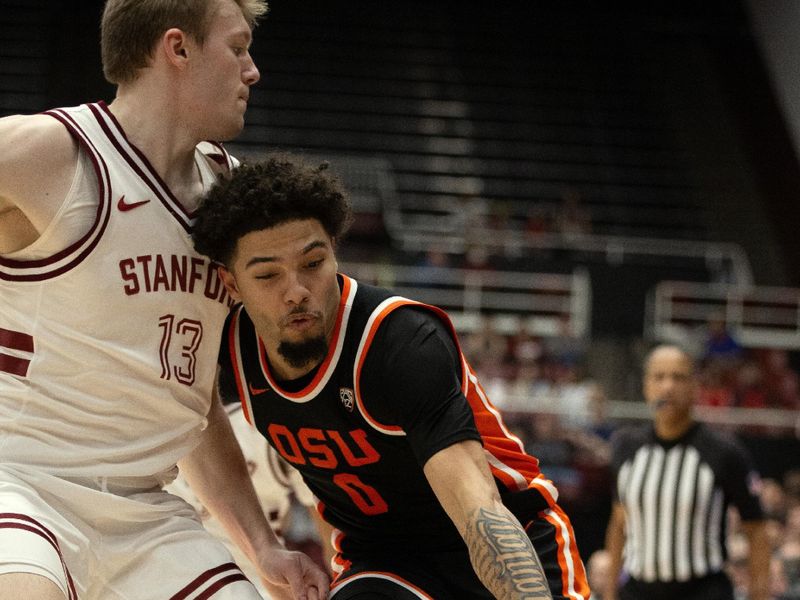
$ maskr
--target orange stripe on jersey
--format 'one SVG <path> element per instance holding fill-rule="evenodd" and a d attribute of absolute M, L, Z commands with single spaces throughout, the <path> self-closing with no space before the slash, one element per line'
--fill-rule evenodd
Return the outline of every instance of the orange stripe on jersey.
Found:
<path fill-rule="evenodd" d="M 460 349 L 456 331 L 446 312 L 437 307 L 399 297 L 391 297 L 377 307 L 369 321 L 358 351 L 354 376 L 356 403 L 362 415 L 376 429 L 389 435 L 405 435 L 399 426 L 381 424 L 368 413 L 360 394 L 360 374 L 369 348 L 382 321 L 394 310 L 402 306 L 412 305 L 426 308 L 436 314 L 448 329 L 461 359 L 462 367 L 461 379 L 462 389 L 473 413 L 475 423 L 482 440 L 492 474 L 510 490 L 523 490 L 529 487 L 532 481 L 541 476 L 537 459 L 526 454 L 522 442 L 507 429 L 498 410 L 492 405 Z M 556 497 L 555 489 L 551 484 L 547 494 L 543 494 L 549 503 L 555 503 Z M 543 486 L 536 484 L 538 490 Z"/>
<path fill-rule="evenodd" d="M 407 305 L 420 305 L 417 302 L 398 297 L 388 299 L 379 305 L 370 317 L 366 330 L 362 337 L 357 353 L 357 359 L 354 374 L 354 388 L 356 404 L 361 414 L 375 429 L 391 435 L 404 435 L 402 428 L 396 425 L 388 425 L 382 424 L 372 417 L 366 409 L 360 394 L 360 377 L 367 354 L 379 327 L 384 319 L 397 308 Z"/>
<path fill-rule="evenodd" d="M 531 483 L 541 475 L 537 459 L 525 453 L 522 442 L 507 429 L 499 412 L 490 401 L 471 368 L 467 365 L 468 376 L 473 386 L 467 388 L 466 398 L 473 412 L 475 423 L 483 441 L 484 448 L 491 456 L 488 461 L 493 475 L 512 490 L 522 490 L 530 487 Z M 548 499 L 553 495 L 548 493 Z"/>
<path fill-rule="evenodd" d="M 557 557 L 562 576 L 562 594 L 572 600 L 589 600 L 590 591 L 584 566 L 578 553 L 573 531 L 568 518 L 561 508 L 556 505 L 542 513 L 545 520 L 554 526 L 556 540 L 558 548 Z"/>
<path fill-rule="evenodd" d="M 247 399 L 246 385 L 242 378 L 242 369 L 240 368 L 237 338 L 238 325 L 243 308 L 241 307 L 232 314 L 228 335 L 228 350 L 239 396 L 245 418 L 250 425 L 254 425 Z"/>
<path fill-rule="evenodd" d="M 281 388 L 273 377 L 269 369 L 265 346 L 260 338 L 258 339 L 259 355 L 262 370 L 266 378 L 275 391 L 286 398 L 299 399 L 309 395 L 320 383 L 322 379 L 328 375 L 328 370 L 339 346 L 339 339 L 344 333 L 342 329 L 343 316 L 350 296 L 352 281 L 349 277 L 342 276 L 343 286 L 341 293 L 339 305 L 328 352 L 324 360 L 319 367 L 315 376 L 302 390 L 295 392 L 287 391 Z"/>

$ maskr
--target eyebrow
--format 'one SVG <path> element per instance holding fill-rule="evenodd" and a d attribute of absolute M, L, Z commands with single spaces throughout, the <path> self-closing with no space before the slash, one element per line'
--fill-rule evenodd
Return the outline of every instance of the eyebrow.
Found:
<path fill-rule="evenodd" d="M 280 261 L 279 257 L 270 256 L 257 256 L 250 259 L 245 265 L 245 269 L 263 263 L 271 263 Z M 304 255 L 317 248 L 326 248 L 327 244 L 321 240 L 316 240 L 306 245 L 299 254 Z"/>

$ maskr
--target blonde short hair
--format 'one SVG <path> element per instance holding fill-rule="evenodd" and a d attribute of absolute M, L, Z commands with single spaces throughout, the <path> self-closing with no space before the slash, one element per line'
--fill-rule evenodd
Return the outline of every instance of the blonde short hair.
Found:
<path fill-rule="evenodd" d="M 210 25 L 212 12 L 219 0 L 106 0 L 101 23 L 101 52 L 105 79 L 114 84 L 126 83 L 135 79 L 139 70 L 148 65 L 155 45 L 162 34 L 170 28 L 179 28 L 202 45 Z M 258 21 L 268 11 L 267 0 L 232 0 L 238 5 L 251 28 L 255 27 Z"/>

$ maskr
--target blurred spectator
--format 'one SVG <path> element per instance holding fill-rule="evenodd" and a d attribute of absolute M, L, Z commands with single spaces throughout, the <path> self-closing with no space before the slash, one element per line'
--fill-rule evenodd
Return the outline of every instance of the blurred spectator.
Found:
<path fill-rule="evenodd" d="M 769 349 L 759 353 L 764 376 L 767 395 L 770 406 L 792 410 L 800 408 L 800 388 L 797 373 L 790 367 L 788 353 L 783 349 Z"/>
<path fill-rule="evenodd" d="M 547 384 L 542 378 L 541 368 L 536 362 L 521 365 L 516 368 L 516 375 L 508 384 L 505 390 L 507 394 L 505 408 L 512 410 L 529 411 L 535 408 L 535 399 L 540 398 L 546 395 Z"/>
<path fill-rule="evenodd" d="M 609 415 L 610 405 L 608 398 L 602 385 L 598 383 L 593 383 L 589 386 L 588 393 L 588 408 L 590 417 L 589 431 L 599 438 L 608 441 L 615 429 L 615 425 L 611 420 Z"/>
<path fill-rule="evenodd" d="M 544 349 L 549 363 L 553 365 L 556 370 L 555 379 L 577 380 L 578 375 L 577 371 L 584 361 L 586 353 L 586 343 L 584 339 L 576 336 L 571 323 L 571 315 L 567 313 L 559 313 L 557 317 L 557 331 L 551 336 L 544 339 Z"/>
<path fill-rule="evenodd" d="M 775 586 L 773 590 L 774 597 L 780 600 L 800 600 L 800 505 L 790 505 L 787 509 L 785 517 L 785 524 L 778 533 L 778 526 L 773 534 L 775 547 L 772 571 L 772 577 L 775 582 Z"/>
<path fill-rule="evenodd" d="M 539 364 L 542 360 L 544 356 L 544 346 L 541 340 L 527 331 L 523 330 L 511 338 L 510 349 L 511 358 L 518 366 L 525 366 L 533 364 Z"/>
<path fill-rule="evenodd" d="M 789 508 L 800 505 L 800 468 L 788 470 L 783 477 L 783 485 L 786 498 L 787 506 Z"/>
<path fill-rule="evenodd" d="M 761 503 L 765 516 L 783 522 L 786 516 L 786 495 L 784 490 L 780 483 L 774 479 L 770 478 L 764 478 L 761 483 L 760 498 Z"/>
<path fill-rule="evenodd" d="M 450 256 L 443 249 L 433 246 L 422 253 L 414 266 L 421 268 L 413 270 L 413 282 L 417 287 L 424 288 L 433 288 L 440 287 L 439 283 L 440 277 L 434 272 L 429 271 L 429 269 L 443 269 L 452 267 Z"/>
<path fill-rule="evenodd" d="M 508 339 L 494 329 L 491 319 L 484 315 L 480 315 L 477 329 L 462 336 L 462 349 L 468 361 L 478 373 L 482 381 L 486 378 L 502 377 L 507 379 L 510 375 L 508 365 Z"/>
<path fill-rule="evenodd" d="M 452 266 L 450 256 L 441 248 L 433 246 L 425 250 L 416 266 L 442 268 L 447 268 Z"/>
<path fill-rule="evenodd" d="M 574 447 L 569 435 L 562 425 L 559 415 L 552 413 L 539 413 L 533 416 L 531 435 L 525 446 L 525 451 L 539 459 L 542 472 L 554 483 L 559 491 L 559 497 L 566 502 L 574 501 L 579 497 L 581 489 L 580 475 L 573 466 L 574 452 Z"/>
<path fill-rule="evenodd" d="M 592 229 L 591 218 L 589 211 L 583 206 L 581 193 L 575 187 L 564 187 L 561 193 L 561 202 L 557 210 L 554 221 L 556 230 L 567 238 L 590 233 Z"/>
<path fill-rule="evenodd" d="M 781 600 L 800 600 L 800 539 L 789 538 L 784 542 L 777 557 L 780 561 L 782 566 L 782 574 L 785 581 L 785 590 L 782 596 L 780 596 Z"/>
<path fill-rule="evenodd" d="M 724 316 L 720 312 L 715 312 L 709 315 L 706 325 L 706 338 L 704 348 L 703 362 L 717 361 L 721 361 L 727 366 L 734 364 L 741 358 L 743 352 L 743 348 L 728 329 Z"/>
<path fill-rule="evenodd" d="M 747 408 L 764 408 L 768 407 L 767 393 L 764 387 L 762 371 L 758 363 L 753 360 L 749 359 L 742 362 L 735 374 L 735 386 L 734 393 L 736 406 Z"/>
<path fill-rule="evenodd" d="M 702 406 L 727 407 L 733 405 L 735 398 L 732 384 L 729 380 L 730 374 L 726 368 L 724 363 L 720 361 L 712 361 L 705 364 L 699 373 L 700 385 L 697 403 Z"/>

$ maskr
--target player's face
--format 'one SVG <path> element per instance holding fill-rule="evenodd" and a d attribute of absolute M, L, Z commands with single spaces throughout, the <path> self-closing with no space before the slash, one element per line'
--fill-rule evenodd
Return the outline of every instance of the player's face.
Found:
<path fill-rule="evenodd" d="M 259 80 L 260 75 L 248 51 L 252 40 L 251 31 L 241 11 L 233 0 L 218 0 L 216 7 L 212 8 L 213 14 L 203 45 L 194 47 L 193 55 L 197 60 L 192 61 L 192 89 L 186 110 L 190 110 L 201 125 L 203 138 L 224 141 L 236 137 L 244 125 L 244 115 L 249 97 L 250 87 Z"/>
<path fill-rule="evenodd" d="M 654 351 L 645 369 L 643 390 L 646 401 L 653 410 L 656 417 L 668 420 L 682 421 L 690 417 L 691 409 L 697 393 L 697 384 L 690 359 L 679 349 L 671 347 L 663 347 Z"/>
<path fill-rule="evenodd" d="M 248 233 L 239 239 L 229 271 L 222 270 L 222 276 L 231 295 L 236 300 L 242 301 L 268 351 L 276 352 L 281 344 L 300 344 L 321 336 L 329 343 L 336 318 L 340 295 L 336 273 L 337 267 L 333 247 L 333 241 L 316 218 L 287 222 L 268 229 Z"/>

